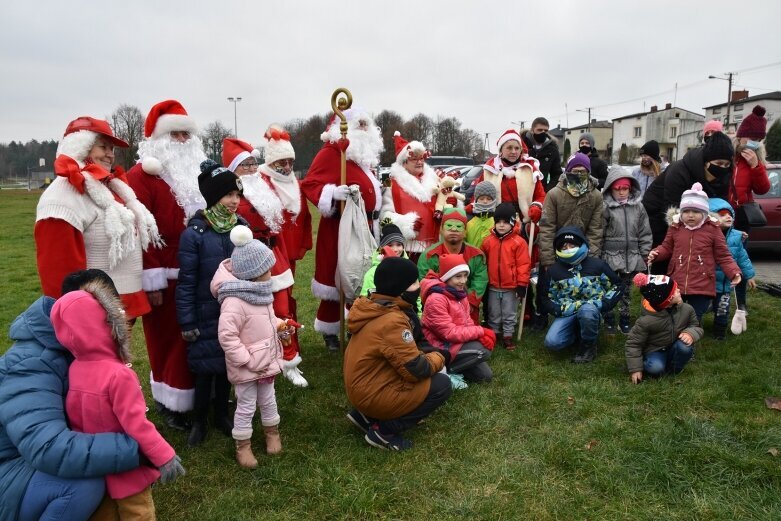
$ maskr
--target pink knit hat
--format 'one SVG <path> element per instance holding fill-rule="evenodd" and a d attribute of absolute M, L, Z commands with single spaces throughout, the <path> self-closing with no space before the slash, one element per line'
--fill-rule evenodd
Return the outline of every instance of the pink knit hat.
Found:
<path fill-rule="evenodd" d="M 719 120 L 710 120 L 705 123 L 703 129 L 703 134 L 710 131 L 717 132 L 723 132 L 723 123 Z"/>
<path fill-rule="evenodd" d="M 709 213 L 709 199 L 707 194 L 702 189 L 702 185 L 699 183 L 694 183 L 691 189 L 683 192 L 680 205 L 680 210 L 682 211 L 688 209 L 700 211 L 706 214 Z"/>

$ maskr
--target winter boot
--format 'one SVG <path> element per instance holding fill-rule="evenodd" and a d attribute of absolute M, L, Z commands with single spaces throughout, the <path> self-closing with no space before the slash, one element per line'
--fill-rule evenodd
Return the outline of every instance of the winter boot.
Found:
<path fill-rule="evenodd" d="M 503 338 L 503 342 L 504 348 L 508 351 L 512 351 L 516 348 L 513 337 L 511 336 L 506 336 L 504 337 Z"/>
<path fill-rule="evenodd" d="M 336 335 L 332 335 L 324 334 L 323 337 L 327 348 L 330 353 L 338 353 L 340 350 L 340 346 L 339 337 Z"/>
<path fill-rule="evenodd" d="M 725 340 L 726 334 L 726 325 L 722 325 L 714 323 L 712 335 L 714 340 L 721 341 Z"/>
<path fill-rule="evenodd" d="M 155 406 L 158 413 L 168 427 L 176 430 L 185 432 L 189 430 L 191 426 L 190 422 L 188 421 L 185 413 L 173 411 L 164 406 L 162 403 L 155 401 Z"/>
<path fill-rule="evenodd" d="M 258 462 L 252 451 L 251 444 L 251 439 L 244 440 L 236 440 L 236 459 L 239 465 L 243 468 L 250 469 L 254 469 L 258 467 Z"/>
<path fill-rule="evenodd" d="M 621 333 L 626 334 L 624 335 L 628 334 L 631 328 L 630 323 L 630 317 L 628 316 L 621 316 L 619 320 L 619 326 Z"/>
<path fill-rule="evenodd" d="M 278 428 L 278 424 L 274 426 L 264 426 L 263 429 L 265 434 L 266 446 L 266 452 L 271 455 L 278 454 L 282 452 L 282 448 L 280 434 Z"/>
<path fill-rule="evenodd" d="M 597 355 L 597 351 L 596 342 L 594 341 L 589 342 L 581 341 L 577 354 L 573 357 L 572 362 L 578 364 L 582 364 L 589 363 L 593 362 Z"/>
<path fill-rule="evenodd" d="M 207 427 L 207 423 L 205 418 L 201 419 L 199 416 L 193 423 L 189 434 L 187 443 L 191 447 L 196 447 L 202 444 L 206 437 L 208 428 Z"/>
<path fill-rule="evenodd" d="M 604 315 L 604 330 L 606 334 L 611 336 L 616 334 L 615 317 L 612 312 Z"/>

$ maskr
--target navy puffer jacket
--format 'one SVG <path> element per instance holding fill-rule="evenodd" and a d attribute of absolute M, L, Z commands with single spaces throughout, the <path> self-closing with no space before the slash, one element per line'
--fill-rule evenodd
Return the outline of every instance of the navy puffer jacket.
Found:
<path fill-rule="evenodd" d="M 199 210 L 189 221 L 181 236 L 178 255 L 180 266 L 176 291 L 177 318 L 182 331 L 200 330 L 196 341 L 188 345 L 188 365 L 193 374 L 219 374 L 226 373 L 225 354 L 219 343 L 217 332 L 221 304 L 212 295 L 210 288 L 211 281 L 220 263 L 231 256 L 234 246 L 230 239 L 230 233 L 219 233 L 214 230 Z M 246 221 L 239 217 L 239 224 L 247 225 Z"/>
<path fill-rule="evenodd" d="M 139 466 L 138 445 L 130 436 L 114 433 L 89 434 L 72 432 L 67 425 L 64 407 L 68 386 L 68 369 L 72 356 L 56 339 L 49 317 L 55 299 L 43 296 L 35 302 L 12 323 L 9 336 L 15 343 L 0 359 L 0 520 L 15 520 L 30 479 L 36 470 L 55 476 L 74 479 L 91 478 L 127 471 Z"/>

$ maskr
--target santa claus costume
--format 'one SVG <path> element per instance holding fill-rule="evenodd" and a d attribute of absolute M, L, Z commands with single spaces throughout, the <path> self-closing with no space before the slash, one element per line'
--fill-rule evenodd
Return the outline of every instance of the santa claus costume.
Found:
<path fill-rule="evenodd" d="M 187 363 L 187 343 L 182 339 L 176 316 L 175 295 L 179 268 L 178 253 L 180 237 L 188 220 L 196 211 L 205 207 L 205 202 L 198 188 L 199 164 L 206 159 L 195 123 L 177 100 L 167 100 L 153 106 L 145 121 L 145 140 L 139 144 L 139 162 L 129 170 L 128 180 L 140 199 L 155 216 L 165 245 L 159 248 L 148 249 L 143 256 L 143 287 L 153 302 L 152 311 L 144 317 L 143 325 L 151 371 L 150 379 L 152 395 L 168 425 L 179 430 L 187 430 L 188 426 L 180 413 L 192 410 L 194 398 L 194 382 Z"/>
<path fill-rule="evenodd" d="M 439 240 L 439 222 L 434 218 L 435 206 L 439 184 L 439 177 L 429 165 L 420 161 L 428 157 L 428 152 L 423 144 L 418 141 L 407 142 L 396 130 L 394 137 L 396 160 L 390 167 L 391 187 L 384 190 L 380 215 L 382 223 L 388 220 L 398 227 L 405 239 L 404 248 L 411 260 L 416 261 L 420 254 L 433 244 Z"/>
<path fill-rule="evenodd" d="M 320 137 L 325 143 L 314 159 L 308 172 L 301 184 L 301 189 L 307 199 L 318 208 L 321 214 L 318 230 L 315 263 L 315 273 L 312 283 L 312 292 L 320 301 L 315 322 L 315 330 L 323 334 L 328 348 L 331 352 L 339 350 L 338 338 L 340 317 L 339 294 L 335 282 L 338 254 L 337 250 L 340 215 L 339 206 L 341 201 L 347 199 L 348 185 L 358 185 L 367 213 L 367 221 L 375 236 L 379 237 L 379 212 L 382 201 L 380 184 L 372 168 L 377 165 L 379 155 L 383 148 L 380 132 L 368 114 L 360 109 L 352 108 L 344 112 L 348 125 L 347 143 L 342 141 L 338 121 L 332 119 L 328 128 Z M 341 186 L 341 147 L 346 145 L 346 184 Z"/>
<path fill-rule="evenodd" d="M 284 206 L 274 189 L 269 178 L 258 171 L 255 160 L 260 154 L 249 143 L 233 138 L 225 138 L 223 142 L 222 162 L 227 168 L 240 176 L 243 188 L 243 192 L 237 213 L 246 220 L 254 238 L 259 240 L 268 246 L 274 254 L 275 262 L 271 269 L 271 289 L 274 300 L 273 305 L 275 315 L 282 319 L 294 319 L 290 303 L 290 299 L 294 280 L 290 267 L 285 242 L 279 237 L 284 220 Z M 289 344 L 283 348 L 283 375 L 295 385 L 301 387 L 307 387 L 308 383 L 298 368 L 301 360 L 298 336 L 294 333 Z M 252 165 L 249 169 L 243 165 Z"/>
<path fill-rule="evenodd" d="M 142 250 L 161 241 L 155 219 L 128 184 L 124 171 L 119 167 L 112 168 L 114 146 L 127 147 L 127 143 L 115 137 L 107 121 L 82 116 L 71 122 L 58 146 L 54 169 L 57 176 L 41 197 L 37 205 L 34 235 L 36 244 L 37 264 L 43 294 L 59 299 L 63 280 L 69 273 L 89 268 L 102 270 L 112 278 L 122 299 L 127 317 L 132 319 L 149 312 L 150 306 L 142 287 Z"/>

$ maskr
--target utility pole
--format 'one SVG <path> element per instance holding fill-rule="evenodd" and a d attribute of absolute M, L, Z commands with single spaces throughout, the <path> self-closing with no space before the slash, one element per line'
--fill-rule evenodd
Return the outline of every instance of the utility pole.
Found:
<path fill-rule="evenodd" d="M 588 107 L 588 121 L 587 126 L 588 124 L 587 130 L 590 134 L 591 128 L 592 127 L 590 127 L 592 119 L 591 118 L 591 112 L 592 108 L 590 107 Z"/>
<path fill-rule="evenodd" d="M 490 152 L 489 140 L 488 136 L 490 135 L 486 131 L 485 136 L 484 149 Z"/>
<path fill-rule="evenodd" d="M 237 103 L 241 101 L 243 97 L 228 97 L 227 99 L 228 101 L 233 103 L 234 105 L 234 135 L 237 139 L 238 138 L 237 127 Z"/>
<path fill-rule="evenodd" d="M 729 131 L 730 118 L 731 112 L 731 89 L 733 77 L 733 73 L 731 71 L 728 75 L 728 93 L 727 110 L 725 130 Z"/>

